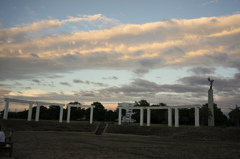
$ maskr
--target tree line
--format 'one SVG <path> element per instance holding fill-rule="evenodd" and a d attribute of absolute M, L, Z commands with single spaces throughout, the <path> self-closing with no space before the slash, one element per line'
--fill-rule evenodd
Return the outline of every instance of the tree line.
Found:
<path fill-rule="evenodd" d="M 223 114 L 220 108 L 217 107 L 217 104 L 214 104 L 214 111 L 215 125 L 218 126 L 222 125 L 231 126 L 240 126 L 240 108 L 236 104 L 236 108 L 231 110 L 228 115 L 229 117 Z M 95 105 L 93 119 L 95 121 L 100 121 L 113 122 L 118 120 L 118 109 L 114 110 L 108 110 L 99 102 L 94 102 L 90 105 Z M 58 106 L 50 105 L 48 108 L 44 106 L 40 106 L 40 117 L 39 115 L 40 120 L 59 120 L 60 107 Z M 179 109 L 179 125 L 194 125 L 195 120 L 194 107 L 190 109 Z M 155 123 L 166 124 L 168 123 L 168 109 L 151 109 L 151 123 Z M 71 107 L 71 120 L 90 120 L 90 108 L 78 107 Z M 211 112 L 208 107 L 207 103 L 202 106 L 199 110 L 200 125 L 207 125 L 208 121 L 208 117 L 212 117 Z M 28 110 L 20 112 L 9 112 L 8 118 L 14 118 L 27 119 L 28 115 Z M 168 106 L 164 103 L 155 104 L 151 105 L 146 100 L 142 100 L 134 103 L 136 106 L 155 107 Z M 132 119 L 136 120 L 136 122 L 140 122 L 140 110 L 133 109 L 133 112 Z M 32 119 L 35 119 L 36 107 L 32 107 Z M 63 120 L 67 119 L 67 108 L 63 110 Z M 147 111 L 144 111 L 144 121 L 146 124 L 147 116 Z M 76 101 L 74 102 L 70 102 L 69 104 L 81 105 L 82 104 Z M 174 109 L 172 115 L 172 120 L 174 124 Z M 123 108 L 123 117 L 126 112 Z"/>

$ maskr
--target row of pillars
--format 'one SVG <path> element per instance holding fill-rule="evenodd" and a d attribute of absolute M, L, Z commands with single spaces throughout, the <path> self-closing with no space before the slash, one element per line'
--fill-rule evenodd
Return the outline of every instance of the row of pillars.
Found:
<path fill-rule="evenodd" d="M 5 106 L 3 119 L 7 119 L 8 117 L 9 104 L 9 100 L 6 100 L 5 102 Z M 28 117 L 27 121 L 31 121 L 32 117 L 32 109 L 33 103 L 30 102 L 29 105 Z M 40 109 L 40 107 L 41 103 L 37 103 L 36 115 L 35 116 L 35 121 L 39 121 Z M 67 123 L 70 123 L 71 109 L 71 107 L 75 107 L 75 105 L 68 105 L 67 119 Z M 65 105 L 61 104 L 60 105 L 60 109 L 59 122 L 62 123 L 63 113 L 63 106 Z M 93 110 L 94 106 L 89 106 L 91 110 L 90 113 L 90 124 L 94 123 L 93 122 Z M 81 107 L 81 105 L 77 105 L 77 107 Z"/>
<path fill-rule="evenodd" d="M 175 109 L 175 127 L 179 127 L 179 108 L 175 108 L 177 107 L 173 108 Z M 199 107 L 195 107 L 195 126 L 198 127 L 199 125 Z M 171 127 L 172 125 L 172 108 L 165 108 L 168 109 L 168 126 Z M 147 110 L 147 126 L 150 126 L 151 122 L 151 108 L 146 108 Z M 122 109 L 126 109 L 122 107 L 118 107 L 119 111 L 118 121 L 118 125 L 121 125 L 122 113 Z M 140 110 L 140 126 L 143 126 L 143 119 L 144 113 L 143 113 L 145 108 L 139 108 Z"/>

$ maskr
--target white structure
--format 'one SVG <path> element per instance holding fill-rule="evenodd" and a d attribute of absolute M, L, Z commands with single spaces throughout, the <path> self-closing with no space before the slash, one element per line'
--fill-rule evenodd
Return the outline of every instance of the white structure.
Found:
<path fill-rule="evenodd" d="M 213 93 L 213 89 L 209 89 L 208 92 L 208 107 L 210 110 L 212 114 L 212 117 L 209 117 L 208 120 L 208 126 L 215 126 L 214 111 L 214 104 Z"/>
<path fill-rule="evenodd" d="M 198 127 L 199 125 L 199 109 L 200 105 L 195 105 L 177 106 L 169 106 L 151 107 L 143 107 L 139 106 L 135 107 L 123 107 L 119 105 L 118 107 L 119 111 L 118 121 L 118 125 L 121 125 L 122 111 L 122 109 L 140 109 L 140 126 L 143 126 L 143 120 L 144 114 L 143 112 L 146 108 L 147 110 L 147 126 L 150 126 L 151 122 L 151 110 L 154 109 L 167 109 L 168 111 L 168 126 L 171 127 L 172 125 L 172 109 L 176 110 L 175 111 L 175 127 L 179 127 L 179 109 L 184 108 L 195 108 L 195 126 Z"/>
<path fill-rule="evenodd" d="M 209 117 L 208 120 L 208 126 L 215 126 L 214 111 L 214 102 L 213 95 L 213 91 L 212 87 L 214 80 L 211 80 L 209 76 L 208 80 L 210 83 L 210 89 L 208 91 L 208 107 L 210 110 L 212 114 L 212 117 Z"/>
<path fill-rule="evenodd" d="M 135 122 L 135 120 L 130 117 L 135 113 L 131 110 L 133 109 L 126 109 L 126 114 L 124 117 L 123 115 L 122 122 Z M 118 107 L 133 107 L 136 105 L 133 103 L 118 103 Z"/>
<path fill-rule="evenodd" d="M 25 103 L 29 104 L 28 119 L 26 120 L 31 121 L 32 115 L 32 108 L 33 104 L 36 104 L 37 106 L 35 118 L 35 121 L 39 121 L 40 110 L 40 106 L 43 105 L 51 105 L 60 106 L 59 122 L 61 123 L 62 122 L 63 114 L 63 106 L 67 106 L 65 104 L 51 103 L 42 102 L 38 101 L 30 101 L 15 99 L 5 98 L 5 106 L 3 119 L 7 119 L 8 118 L 9 102 Z M 67 105 L 69 109 L 68 110 L 67 123 L 71 122 L 70 121 L 70 115 L 71 107 L 89 107 L 91 108 L 90 115 L 90 124 L 92 124 L 93 118 L 93 108 L 96 106 L 80 105 L 73 105 L 69 104 Z"/>
<path fill-rule="evenodd" d="M 67 107 L 68 107 L 67 118 L 67 123 L 71 122 L 70 121 L 71 109 L 71 107 L 87 107 L 91 109 L 90 112 L 90 124 L 94 123 L 93 122 L 93 108 L 95 108 L 95 106 L 93 105 L 80 105 L 72 104 L 68 104 Z"/>
<path fill-rule="evenodd" d="M 66 104 L 50 103 L 43 102 L 37 101 L 29 101 L 16 99 L 6 98 L 4 99 L 5 101 L 5 106 L 3 119 L 7 119 L 8 118 L 9 102 L 11 102 L 24 103 L 29 104 L 28 119 L 26 120 L 31 121 L 32 115 L 32 108 L 33 104 L 36 104 L 37 106 L 35 118 L 35 121 L 39 121 L 40 110 L 40 106 L 43 105 L 53 105 L 60 106 L 60 109 L 59 122 L 62 122 L 62 120 L 63 106 Z"/>

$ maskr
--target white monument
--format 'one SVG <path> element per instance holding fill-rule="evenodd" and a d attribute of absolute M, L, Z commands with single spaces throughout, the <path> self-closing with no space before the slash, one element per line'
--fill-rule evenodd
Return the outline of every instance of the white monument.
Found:
<path fill-rule="evenodd" d="M 176 110 L 175 111 L 175 127 L 179 127 L 179 109 L 184 108 L 195 108 L 195 126 L 198 127 L 199 127 L 199 109 L 200 105 L 192 105 L 174 106 L 169 106 L 153 107 L 137 106 L 133 107 L 135 106 L 131 106 L 134 105 L 134 103 L 130 106 L 127 106 L 126 103 L 119 103 L 117 109 L 119 109 L 118 121 L 118 125 L 121 125 L 122 120 L 122 109 L 139 109 L 140 111 L 140 126 L 143 126 L 144 110 L 147 109 L 147 126 L 150 126 L 151 124 L 151 110 L 154 109 L 167 109 L 168 111 L 168 126 L 171 127 L 172 125 L 172 109 Z M 130 104 L 132 103 L 127 103 Z M 123 106 L 124 105 L 126 106 Z"/>
<path fill-rule="evenodd" d="M 213 93 L 212 84 L 214 81 L 215 80 L 211 80 L 209 77 L 208 80 L 210 83 L 210 89 L 208 91 L 208 108 L 210 109 L 212 116 L 213 117 L 209 117 L 208 120 L 208 126 L 215 126 L 214 113 L 214 104 Z"/>

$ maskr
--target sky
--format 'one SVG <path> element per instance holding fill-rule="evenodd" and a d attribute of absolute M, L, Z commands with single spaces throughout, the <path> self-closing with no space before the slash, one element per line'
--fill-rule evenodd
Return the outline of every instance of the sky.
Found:
<path fill-rule="evenodd" d="M 106 109 L 115 110 L 118 103 L 125 102 L 131 103 L 142 100 L 147 100 L 150 104 L 165 103 L 171 106 L 197 104 L 206 104 L 208 99 L 208 91 L 210 84 L 207 78 L 213 79 L 214 102 L 226 113 L 237 105 L 240 107 L 240 0 L 171 0 L 167 1 L 149 0 L 123 0 L 119 1 L 105 0 L 40 0 L 1 0 L 0 5 L 0 111 L 4 109 L 4 98 L 8 98 L 59 103 L 68 103 L 72 101 L 78 101 L 82 104 L 89 105 L 97 101 L 102 103 Z M 10 103 L 10 110 L 24 110 L 28 105 L 16 103 Z"/>

